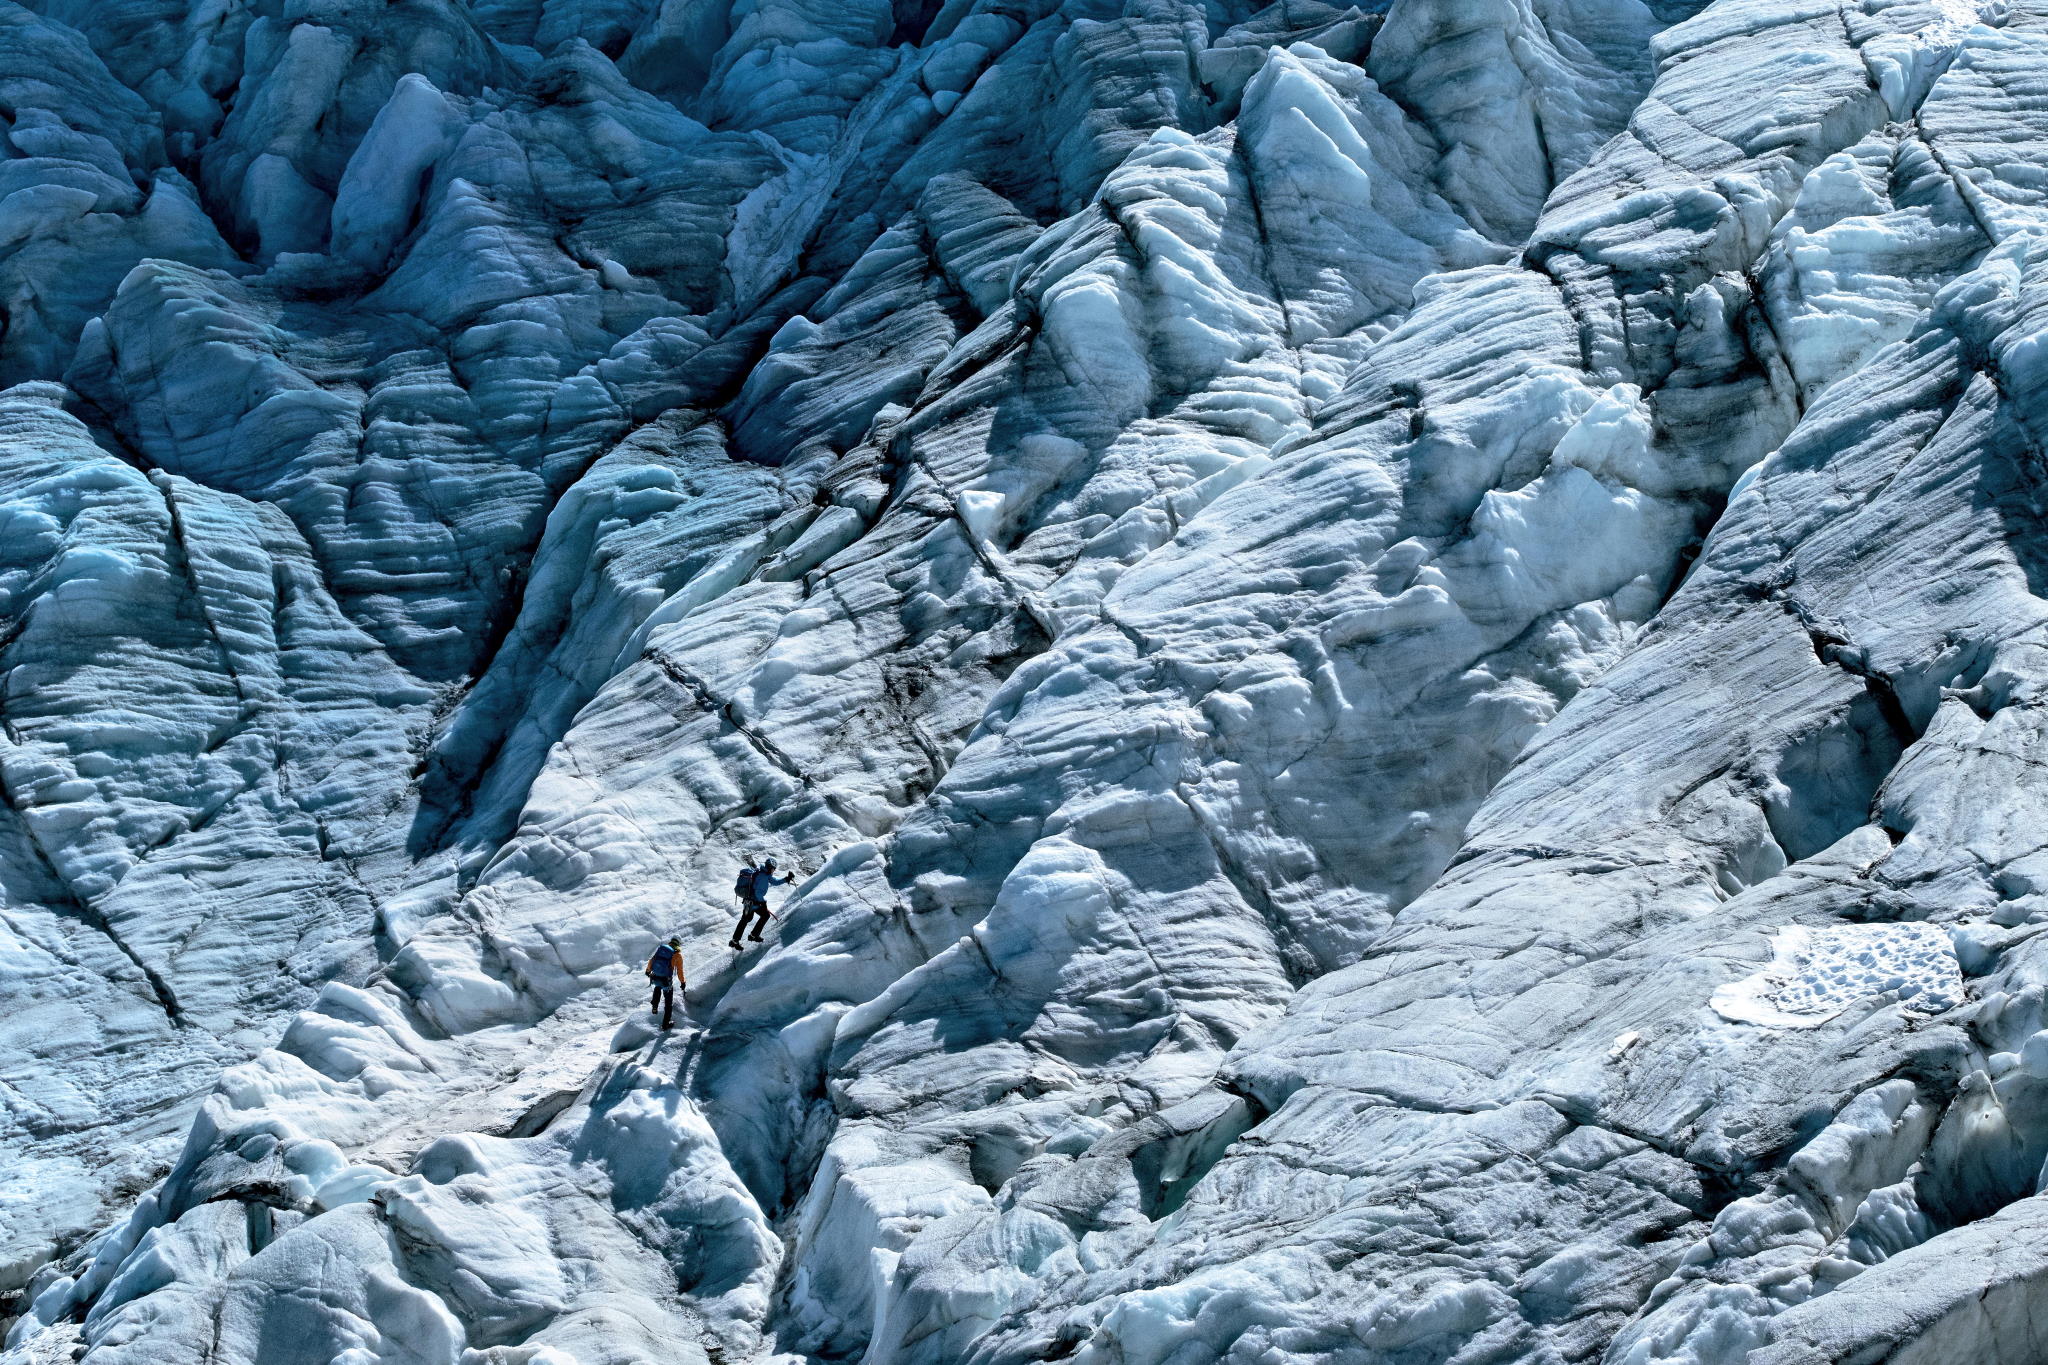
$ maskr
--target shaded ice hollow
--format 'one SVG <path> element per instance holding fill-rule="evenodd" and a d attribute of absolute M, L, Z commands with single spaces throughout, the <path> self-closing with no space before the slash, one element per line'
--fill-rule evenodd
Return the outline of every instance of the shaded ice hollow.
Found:
<path fill-rule="evenodd" d="M 2048 837 L 2048 0 L 30 0 L 0 4 L 0 1363 L 173 1365 L 1204 1365 L 2021 1364 L 2048 1358 Z M 742 857 L 796 870 L 763 943 L 727 950 Z M 676 1029 L 649 1018 L 641 963 L 672 932 L 689 968 Z"/>

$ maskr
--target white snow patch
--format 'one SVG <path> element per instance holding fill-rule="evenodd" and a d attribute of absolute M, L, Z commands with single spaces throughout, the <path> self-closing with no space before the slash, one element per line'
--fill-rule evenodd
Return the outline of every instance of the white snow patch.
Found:
<path fill-rule="evenodd" d="M 1709 1003 L 1724 1019 L 1781 1028 L 1818 1027 L 1859 999 L 1892 993 L 1913 1013 L 1932 1014 L 1960 1005 L 1964 999 L 1961 972 L 1948 929 L 1922 922 L 1813 928 L 1789 925 L 1773 934 L 1774 958 L 1762 971 L 1718 988 Z"/>
<path fill-rule="evenodd" d="M 985 490 L 964 490 L 958 494 L 957 505 L 961 520 L 976 538 L 984 542 L 992 540 L 1004 506 L 1004 498 L 1000 492 Z"/>

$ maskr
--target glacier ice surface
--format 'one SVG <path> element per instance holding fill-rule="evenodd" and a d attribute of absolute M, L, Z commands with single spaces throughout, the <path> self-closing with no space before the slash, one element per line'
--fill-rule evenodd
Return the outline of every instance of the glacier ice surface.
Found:
<path fill-rule="evenodd" d="M 6 1365 L 634 1365 L 638 1362 L 1583 1362 L 2034 1361 L 2048 1280 L 2048 721 L 2048 541 L 2042 526 L 2048 7 L 2031 0 L 405 0 L 23 0 L 0 16 L 0 1300 Z M 796 872 L 764 945 L 725 949 L 741 857 L 771 853 Z M 670 931 L 687 940 L 679 1027 L 649 1021 L 639 964 Z"/>

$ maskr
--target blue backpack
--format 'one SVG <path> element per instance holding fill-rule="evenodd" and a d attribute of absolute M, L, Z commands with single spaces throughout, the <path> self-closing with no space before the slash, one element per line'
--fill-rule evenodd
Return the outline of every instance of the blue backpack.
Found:
<path fill-rule="evenodd" d="M 671 945 L 664 943 L 657 948 L 649 968 L 656 978 L 665 979 L 673 975 L 673 960 L 677 952 Z"/>

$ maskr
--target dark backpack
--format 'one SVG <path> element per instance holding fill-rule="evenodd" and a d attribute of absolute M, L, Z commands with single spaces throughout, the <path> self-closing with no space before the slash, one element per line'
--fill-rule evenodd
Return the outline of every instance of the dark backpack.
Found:
<path fill-rule="evenodd" d="M 743 899 L 751 899 L 754 895 L 754 886 L 755 868 L 750 864 L 743 867 L 739 873 L 734 888 L 735 895 Z"/>
<path fill-rule="evenodd" d="M 673 973 L 673 962 L 677 950 L 669 944 L 663 943 L 657 948 L 649 968 L 656 978 L 669 978 Z"/>

